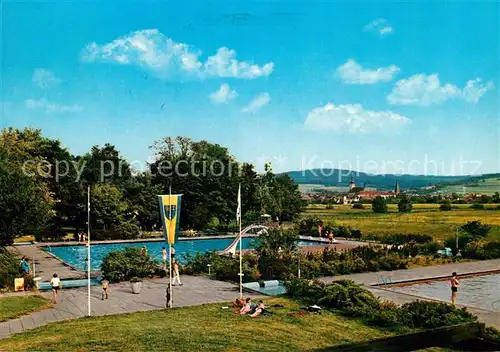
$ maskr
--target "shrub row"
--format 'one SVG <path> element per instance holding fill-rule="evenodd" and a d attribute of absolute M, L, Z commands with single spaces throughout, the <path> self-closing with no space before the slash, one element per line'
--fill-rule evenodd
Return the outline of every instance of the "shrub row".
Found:
<path fill-rule="evenodd" d="M 340 280 L 327 285 L 317 281 L 294 279 L 285 282 L 288 295 L 308 303 L 313 303 L 325 308 L 334 310 L 346 316 L 362 318 L 370 326 L 398 328 L 406 327 L 414 329 L 419 328 L 429 329 L 444 326 L 476 321 L 478 319 L 465 309 L 458 309 L 445 303 L 437 302 L 416 301 L 404 304 L 400 306 L 390 302 L 384 302 L 375 297 L 372 293 L 349 280 Z"/>
<path fill-rule="evenodd" d="M 148 255 L 143 255 L 140 248 L 134 247 L 128 247 L 122 250 L 112 251 L 105 256 L 101 265 L 102 276 L 111 282 L 128 281 L 133 278 L 143 278 L 152 277 L 156 274 L 157 275 L 162 276 L 161 269 L 158 268 L 158 263 L 153 258 Z"/>

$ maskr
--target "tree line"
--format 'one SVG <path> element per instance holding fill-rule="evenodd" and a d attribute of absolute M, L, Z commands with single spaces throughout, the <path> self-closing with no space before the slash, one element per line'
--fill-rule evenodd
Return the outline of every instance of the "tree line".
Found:
<path fill-rule="evenodd" d="M 87 187 L 91 194 L 90 223 L 94 238 L 134 238 L 142 231 L 158 230 L 161 225 L 157 195 L 171 193 L 182 194 L 182 214 L 180 218 L 180 229 L 204 230 L 210 228 L 227 229 L 235 219 L 238 185 L 241 184 L 242 213 L 245 221 L 256 221 L 263 213 L 284 220 L 292 220 L 298 216 L 303 206 L 297 184 L 287 175 L 274 175 L 270 164 L 266 165 L 264 174 L 258 174 L 252 164 L 240 162 L 223 146 L 205 141 L 195 141 L 186 137 L 166 137 L 153 143 L 154 160 L 143 170 L 135 170 L 113 145 L 94 146 L 84 155 L 74 155 L 58 140 L 44 136 L 41 130 L 28 128 L 23 130 L 8 128 L 0 133 L 0 241 L 3 245 L 11 243 L 15 237 L 26 235 L 34 235 L 40 239 L 58 239 L 72 232 L 86 231 L 87 211 Z"/>

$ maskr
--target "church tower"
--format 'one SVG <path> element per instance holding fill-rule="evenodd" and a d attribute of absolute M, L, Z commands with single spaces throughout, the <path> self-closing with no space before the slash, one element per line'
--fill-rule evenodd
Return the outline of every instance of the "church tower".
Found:
<path fill-rule="evenodd" d="M 356 187 L 354 180 L 354 178 L 352 175 L 350 181 L 348 188 L 350 189 L 348 190 L 351 190 Z"/>
<path fill-rule="evenodd" d="M 399 184 L 397 180 L 396 182 L 394 192 L 397 196 L 400 192 Z"/>

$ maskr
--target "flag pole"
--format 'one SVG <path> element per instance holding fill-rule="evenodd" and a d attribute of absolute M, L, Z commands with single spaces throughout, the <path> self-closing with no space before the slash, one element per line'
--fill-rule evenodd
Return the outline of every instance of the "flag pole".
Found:
<path fill-rule="evenodd" d="M 91 293 L 91 281 L 90 277 L 91 267 L 90 244 L 90 186 L 88 186 L 88 196 L 87 217 L 87 251 L 88 273 L 88 316 L 92 315 L 91 314 L 91 301 L 90 297 Z"/>
<path fill-rule="evenodd" d="M 240 271 L 239 275 L 240 287 L 240 298 L 241 300 L 243 296 L 242 291 L 242 279 L 243 275 L 242 270 L 242 240 L 241 235 L 242 231 L 241 216 L 241 183 L 239 184 L 238 197 L 238 212 L 239 232 L 239 261 Z"/>
<path fill-rule="evenodd" d="M 164 229 L 167 231 L 167 236 L 169 244 L 169 283 L 170 299 L 168 303 L 169 308 L 172 308 L 173 304 L 172 280 L 172 246 L 168 237 L 169 237 L 168 229 Z M 171 186 L 169 186 L 169 219 L 172 219 L 172 215 L 171 210 L 172 212 L 171 195 Z"/>

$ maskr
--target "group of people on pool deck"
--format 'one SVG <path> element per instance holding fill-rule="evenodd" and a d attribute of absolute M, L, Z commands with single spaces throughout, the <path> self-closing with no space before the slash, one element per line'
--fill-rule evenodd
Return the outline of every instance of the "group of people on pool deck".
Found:
<path fill-rule="evenodd" d="M 238 298 L 233 302 L 233 306 L 236 310 L 235 313 L 242 315 L 248 315 L 253 318 L 259 316 L 264 312 L 266 308 L 262 300 L 259 300 L 258 304 L 254 303 L 250 297 L 247 297 L 245 300 Z"/>

